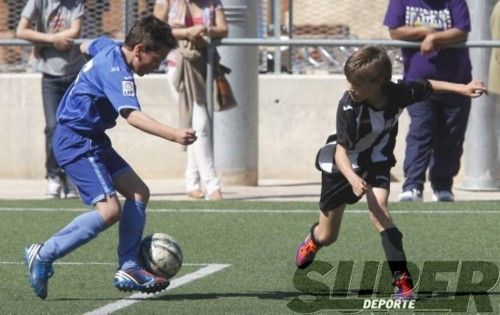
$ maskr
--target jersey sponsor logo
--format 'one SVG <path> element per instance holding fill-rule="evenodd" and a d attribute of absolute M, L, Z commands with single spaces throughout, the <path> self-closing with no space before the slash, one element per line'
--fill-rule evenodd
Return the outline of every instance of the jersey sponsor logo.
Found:
<path fill-rule="evenodd" d="M 345 111 L 349 110 L 353 110 L 353 107 L 350 105 L 343 105 L 343 110 Z"/>
<path fill-rule="evenodd" d="M 124 96 L 135 96 L 135 89 L 134 82 L 132 81 L 122 81 L 122 92 Z"/>

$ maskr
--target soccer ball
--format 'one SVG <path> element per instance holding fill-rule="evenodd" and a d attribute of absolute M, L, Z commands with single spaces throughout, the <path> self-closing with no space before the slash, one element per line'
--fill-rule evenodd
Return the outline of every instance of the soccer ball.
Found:
<path fill-rule="evenodd" d="M 180 270 L 183 260 L 182 251 L 178 241 L 169 235 L 162 233 L 156 233 L 146 236 L 141 243 L 141 252 L 142 262 L 145 269 L 154 274 L 168 279 L 172 278 Z"/>

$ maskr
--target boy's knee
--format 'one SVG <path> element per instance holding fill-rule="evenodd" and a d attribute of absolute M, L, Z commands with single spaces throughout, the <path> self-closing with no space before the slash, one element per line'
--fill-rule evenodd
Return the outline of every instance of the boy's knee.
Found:
<path fill-rule="evenodd" d="M 105 225 L 110 226 L 116 223 L 120 220 L 122 212 L 121 209 L 122 208 L 118 205 L 111 205 L 103 209 L 100 209 L 100 213 L 103 218 L 103 221 L 107 224 Z"/>
<path fill-rule="evenodd" d="M 150 191 L 149 187 L 145 185 L 141 185 L 137 191 L 137 194 L 136 192 L 138 198 L 136 200 L 140 201 L 143 203 L 148 203 L 150 196 Z"/>
<path fill-rule="evenodd" d="M 127 191 L 122 191 L 122 193 L 126 199 L 131 200 L 135 200 L 146 204 L 149 200 L 150 196 L 150 191 L 148 187 L 143 183 L 140 183 L 129 188 L 125 190 Z"/>

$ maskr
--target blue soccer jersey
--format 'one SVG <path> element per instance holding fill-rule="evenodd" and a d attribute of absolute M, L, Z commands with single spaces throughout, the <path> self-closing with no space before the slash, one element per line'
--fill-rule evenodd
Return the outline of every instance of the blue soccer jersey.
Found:
<path fill-rule="evenodd" d="M 66 92 L 58 107 L 57 116 L 58 124 L 62 125 L 82 134 L 93 135 L 103 134 L 106 129 L 114 127 L 121 110 L 127 108 L 140 110 L 139 102 L 136 96 L 136 89 L 133 72 L 125 62 L 120 43 L 104 36 L 93 40 L 89 46 L 89 53 L 92 59 L 85 64 L 75 81 Z"/>
<path fill-rule="evenodd" d="M 58 163 L 72 179 L 77 187 L 83 202 L 90 205 L 116 194 L 113 184 L 113 178 L 131 170 L 130 165 L 111 147 L 111 143 L 104 130 L 114 127 L 117 119 L 122 110 L 128 108 L 136 110 L 141 110 L 137 98 L 133 72 L 126 63 L 122 50 L 121 44 L 106 37 L 101 37 L 92 41 L 89 47 L 89 54 L 93 57 L 82 69 L 77 78 L 66 92 L 59 105 L 57 116 L 58 125 L 53 138 L 53 147 L 55 156 Z"/>

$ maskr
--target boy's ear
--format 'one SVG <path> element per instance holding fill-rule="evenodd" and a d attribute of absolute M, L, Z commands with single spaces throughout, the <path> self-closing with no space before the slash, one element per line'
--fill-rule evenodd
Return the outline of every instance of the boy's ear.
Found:
<path fill-rule="evenodd" d="M 134 55 L 138 57 L 143 53 L 145 52 L 145 48 L 144 44 L 140 43 L 136 45 L 135 44 L 133 51 L 134 51 Z"/>

